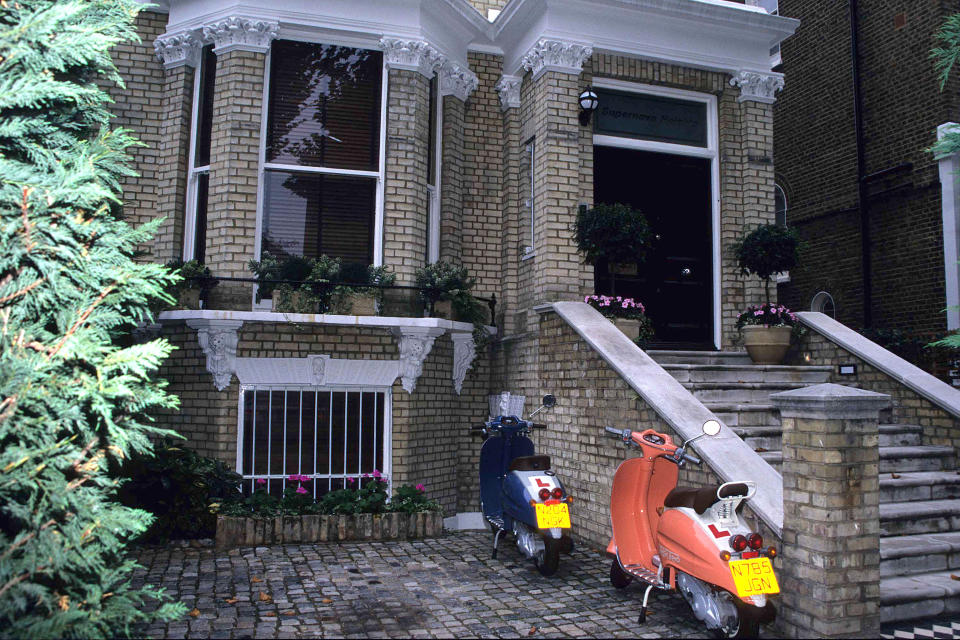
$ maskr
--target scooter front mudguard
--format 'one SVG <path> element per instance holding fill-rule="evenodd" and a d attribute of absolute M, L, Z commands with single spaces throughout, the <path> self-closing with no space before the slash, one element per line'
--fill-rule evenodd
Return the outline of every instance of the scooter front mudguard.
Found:
<path fill-rule="evenodd" d="M 479 464 L 479 476 L 481 507 L 485 517 L 502 517 L 504 509 L 501 499 L 502 485 L 502 479 L 506 473 L 510 461 L 517 457 L 533 455 L 534 451 L 534 445 L 530 439 L 522 436 L 518 436 L 509 440 L 499 437 L 491 437 L 486 440 L 481 448 Z M 509 450 L 504 451 L 505 446 L 509 446 Z"/>
<path fill-rule="evenodd" d="M 676 465 L 664 459 L 632 458 L 620 464 L 614 477 L 610 511 L 613 531 L 613 538 L 606 551 L 618 556 L 622 565 L 641 565 L 652 570 L 656 570 L 652 560 L 657 551 L 655 544 L 655 536 L 661 518 L 655 507 L 663 504 L 664 497 L 676 485 L 678 472 Z M 653 465 L 652 473 L 648 468 Z"/>

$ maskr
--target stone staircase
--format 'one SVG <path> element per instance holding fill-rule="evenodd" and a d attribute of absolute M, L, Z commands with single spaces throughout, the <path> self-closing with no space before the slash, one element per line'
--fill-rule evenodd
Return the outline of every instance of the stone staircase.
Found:
<path fill-rule="evenodd" d="M 960 471 L 955 470 L 954 451 L 951 447 L 923 446 L 921 426 L 882 423 L 879 427 L 880 497 L 881 614 L 883 623 L 960 612 Z M 652 350 L 647 353 L 776 469 L 780 470 L 782 462 L 780 416 L 769 400 L 770 394 L 828 381 L 833 367 L 753 365 L 745 352 L 660 351 Z"/>

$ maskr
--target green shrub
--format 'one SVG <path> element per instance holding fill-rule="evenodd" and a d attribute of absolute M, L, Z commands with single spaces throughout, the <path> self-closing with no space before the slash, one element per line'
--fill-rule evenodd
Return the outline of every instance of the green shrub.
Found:
<path fill-rule="evenodd" d="M 152 542 L 184 538 L 188 539 L 211 537 L 215 534 L 216 516 L 210 509 L 210 505 L 239 495 L 241 477 L 220 461 L 204 457 L 190 450 L 166 441 L 157 446 L 155 456 L 136 455 L 124 463 L 121 476 L 129 479 L 122 487 L 119 494 L 122 504 L 150 512 L 156 517 L 154 524 L 142 535 L 142 540 Z"/>

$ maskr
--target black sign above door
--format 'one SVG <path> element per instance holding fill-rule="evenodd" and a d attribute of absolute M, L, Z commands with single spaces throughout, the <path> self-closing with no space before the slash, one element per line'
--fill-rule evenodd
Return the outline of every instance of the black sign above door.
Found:
<path fill-rule="evenodd" d="M 644 94 L 628 93 L 605 89 L 596 89 L 600 104 L 594 116 L 595 133 L 600 134 L 702 147 L 707 147 L 707 103 Z"/>

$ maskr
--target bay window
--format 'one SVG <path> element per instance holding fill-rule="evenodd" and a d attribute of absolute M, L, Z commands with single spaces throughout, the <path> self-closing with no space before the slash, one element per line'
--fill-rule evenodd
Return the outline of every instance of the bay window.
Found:
<path fill-rule="evenodd" d="M 193 259 L 204 262 L 206 237 L 208 194 L 210 170 L 212 121 L 213 119 L 213 99 L 216 70 L 216 57 L 211 44 L 202 48 L 200 64 L 194 80 L 194 104 L 191 127 L 191 149 L 188 164 L 188 178 L 183 259 L 187 261 Z"/>
<path fill-rule="evenodd" d="M 341 46 L 280 40 L 273 43 L 270 56 L 269 87 L 262 179 L 262 209 L 259 241 L 261 254 L 340 257 L 344 263 L 375 264 L 376 227 L 381 185 L 381 136 L 383 101 L 383 67 L 382 52 Z"/>

